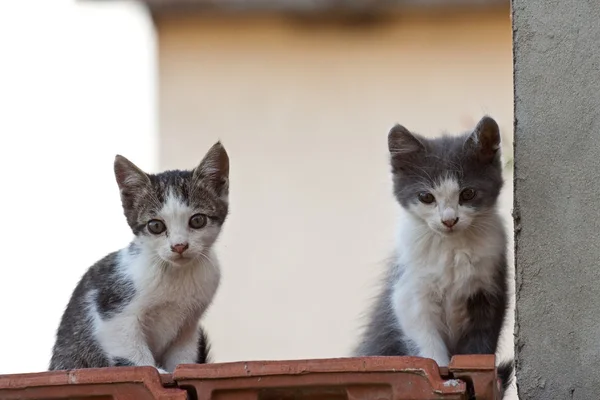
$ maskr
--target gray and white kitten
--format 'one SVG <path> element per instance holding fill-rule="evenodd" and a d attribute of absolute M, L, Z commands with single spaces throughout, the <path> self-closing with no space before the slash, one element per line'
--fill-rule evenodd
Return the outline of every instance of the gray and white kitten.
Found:
<path fill-rule="evenodd" d="M 503 184 L 500 150 L 500 134 L 498 125 L 491 117 L 482 118 L 472 133 L 456 137 L 446 136 L 430 140 L 410 132 L 398 124 L 388 134 L 395 197 L 400 205 L 401 213 L 398 229 L 396 253 L 384 283 L 384 288 L 371 312 L 362 340 L 355 353 L 360 356 L 386 356 L 407 355 L 431 358 L 441 365 L 448 365 L 451 356 L 457 354 L 495 354 L 506 313 L 508 298 L 506 233 L 497 209 L 497 200 Z M 505 390 L 510 383 L 513 362 L 499 366 L 499 377 Z"/>
<path fill-rule="evenodd" d="M 198 322 L 211 302 L 220 282 L 220 271 L 213 247 L 228 213 L 228 187 L 229 161 L 227 153 L 220 143 L 216 143 L 208 152 L 198 167 L 191 171 L 170 171 L 148 175 L 122 156 L 116 156 L 114 168 L 126 219 L 135 236 L 129 246 L 106 256 L 86 272 L 75 289 L 60 322 L 49 369 L 56 370 L 117 366 L 155 366 L 162 373 L 173 371 L 177 364 L 207 362 L 208 342 Z"/>

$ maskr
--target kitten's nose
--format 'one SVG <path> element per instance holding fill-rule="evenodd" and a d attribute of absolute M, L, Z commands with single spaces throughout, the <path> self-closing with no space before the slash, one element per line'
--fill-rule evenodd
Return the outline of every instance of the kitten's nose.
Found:
<path fill-rule="evenodd" d="M 453 227 L 458 222 L 459 218 L 457 217 L 458 218 L 442 220 L 442 223 L 449 228 Z"/>
<path fill-rule="evenodd" d="M 181 254 L 186 251 L 189 247 L 190 246 L 186 243 L 182 243 L 184 244 L 178 244 L 171 246 L 171 251 L 176 253 Z"/>

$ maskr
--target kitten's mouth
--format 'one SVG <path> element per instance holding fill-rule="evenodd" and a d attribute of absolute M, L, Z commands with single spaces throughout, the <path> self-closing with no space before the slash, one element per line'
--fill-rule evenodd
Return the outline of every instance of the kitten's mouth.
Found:
<path fill-rule="evenodd" d="M 180 255 L 180 256 L 177 257 L 169 260 L 169 262 L 175 265 L 180 266 L 187 264 L 191 261 L 192 258 Z"/>
<path fill-rule="evenodd" d="M 445 227 L 437 227 L 433 229 L 442 235 L 451 235 L 455 234 L 460 230 L 453 227 L 447 227 L 443 226 Z"/>

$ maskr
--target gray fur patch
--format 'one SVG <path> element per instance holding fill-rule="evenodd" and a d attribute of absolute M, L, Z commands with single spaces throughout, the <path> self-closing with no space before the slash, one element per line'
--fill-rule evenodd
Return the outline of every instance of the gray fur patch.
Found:
<path fill-rule="evenodd" d="M 117 272 L 118 262 L 118 253 L 113 253 L 106 257 L 90 269 L 90 274 L 87 278 L 90 284 L 90 288 L 96 294 L 95 298 L 96 308 L 103 319 L 108 319 L 115 314 L 121 311 L 131 300 L 135 295 L 135 288 L 132 281 L 124 278 Z"/>
<path fill-rule="evenodd" d="M 108 318 L 124 306 L 133 296 L 132 292 L 129 296 L 127 292 L 131 283 L 117 278 L 116 271 L 118 251 L 108 255 L 90 268 L 79 282 L 68 304 L 61 320 L 50 364 L 50 370 L 57 370 L 96 367 L 106 367 L 111 364 L 93 337 L 92 330 L 92 322 L 89 314 L 88 293 L 93 292 L 99 294 L 96 299 L 97 305 L 103 317 Z"/>

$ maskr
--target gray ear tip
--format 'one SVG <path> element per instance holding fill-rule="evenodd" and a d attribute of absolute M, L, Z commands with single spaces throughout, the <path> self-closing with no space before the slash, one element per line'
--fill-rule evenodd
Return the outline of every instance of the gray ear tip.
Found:
<path fill-rule="evenodd" d="M 229 166 L 229 156 L 222 143 L 220 139 L 214 143 L 206 153 L 198 166 L 194 170 L 201 174 L 208 168 L 215 171 L 220 171 L 220 173 L 228 174 Z"/>
<path fill-rule="evenodd" d="M 399 124 L 395 124 L 390 130 L 388 134 L 388 145 L 391 149 L 395 143 L 402 141 L 410 136 L 411 136 L 410 131 L 404 126 Z"/>
<path fill-rule="evenodd" d="M 484 115 L 480 121 L 479 120 L 478 126 L 486 129 L 491 130 L 499 131 L 499 126 L 495 119 L 488 115 Z"/>
<path fill-rule="evenodd" d="M 122 166 L 127 163 L 127 159 L 121 155 L 120 154 L 116 154 L 118 155 L 115 155 L 114 162 L 113 164 L 115 168 L 116 169 Z"/>
<path fill-rule="evenodd" d="M 397 123 L 391 128 L 388 134 L 389 138 L 390 137 L 401 135 L 404 135 L 410 133 L 407 128 L 402 125 Z"/>
<path fill-rule="evenodd" d="M 219 140 L 212 146 L 212 150 L 217 151 L 218 151 L 224 155 L 224 156 L 228 156 L 227 153 L 227 152 L 221 140 Z"/>

